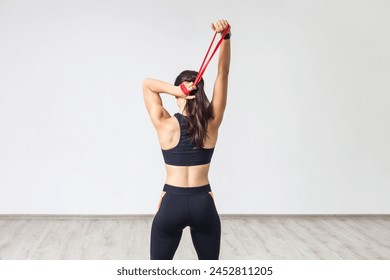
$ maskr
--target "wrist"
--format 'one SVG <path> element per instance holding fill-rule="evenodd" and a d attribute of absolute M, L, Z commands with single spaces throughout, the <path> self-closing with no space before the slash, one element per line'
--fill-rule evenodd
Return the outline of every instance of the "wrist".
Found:
<path fill-rule="evenodd" d="M 177 86 L 175 86 L 175 90 L 173 95 L 176 97 L 183 97 L 183 93 L 184 94 L 181 88 L 181 85 Z"/>
<path fill-rule="evenodd" d="M 184 83 L 183 81 L 179 86 L 181 93 L 181 94 L 185 94 L 183 95 L 188 96 L 190 94 L 191 90 L 187 89 L 185 84 Z"/>
<path fill-rule="evenodd" d="M 231 37 L 231 32 L 230 31 L 224 36 L 224 40 L 229 40 Z"/>

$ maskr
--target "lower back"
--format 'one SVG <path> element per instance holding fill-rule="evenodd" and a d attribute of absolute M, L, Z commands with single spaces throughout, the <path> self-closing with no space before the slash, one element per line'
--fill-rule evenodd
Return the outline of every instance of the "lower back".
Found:
<path fill-rule="evenodd" d="M 209 184 L 208 176 L 209 168 L 210 164 L 199 165 L 193 166 L 175 166 L 165 164 L 167 173 L 166 184 L 179 187 L 196 187 L 205 185 Z"/>

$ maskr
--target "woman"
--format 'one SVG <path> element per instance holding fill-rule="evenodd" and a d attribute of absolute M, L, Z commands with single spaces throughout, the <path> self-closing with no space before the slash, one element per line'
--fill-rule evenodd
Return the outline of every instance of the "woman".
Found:
<path fill-rule="evenodd" d="M 204 83 L 203 78 L 196 87 L 193 83 L 198 72 L 185 70 L 176 79 L 174 85 L 154 79 L 145 79 L 143 83 L 143 91 L 146 107 L 156 130 L 165 162 L 167 177 L 160 200 L 158 210 L 152 222 L 150 255 L 150 259 L 173 259 L 175 253 L 181 239 L 182 231 L 186 226 L 190 226 L 192 240 L 199 259 L 218 259 L 220 248 L 221 224 L 215 205 L 208 178 L 209 167 L 226 105 L 229 68 L 230 64 L 230 30 L 222 42 L 219 53 L 218 72 L 214 86 L 212 101 L 209 101 L 204 91 Z M 163 106 L 159 93 L 166 93 L 176 97 L 179 112 L 172 117 Z M 228 22 L 224 20 L 219 20 L 211 25 L 212 29 L 221 34 L 228 26 Z M 182 83 L 190 93 L 186 95 L 180 87 Z"/>

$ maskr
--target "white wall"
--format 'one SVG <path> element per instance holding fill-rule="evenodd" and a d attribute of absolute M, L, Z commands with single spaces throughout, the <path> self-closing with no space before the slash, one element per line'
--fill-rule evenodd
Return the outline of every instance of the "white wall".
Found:
<path fill-rule="evenodd" d="M 160 1 L 75 1 L 0 1 L 0 214 L 153 214 L 164 182 L 164 165 L 155 132 L 144 107 L 141 91 L 141 82 L 146 75 L 172 82 L 181 69 L 198 69 L 213 33 L 208 25 L 217 18 L 227 18 L 232 24 L 232 60 L 228 107 L 213 160 L 210 179 L 220 213 L 315 214 L 390 213 L 390 97 L 389 93 L 390 61 L 390 5 L 388 1 L 193 1 L 191 6 L 180 0 Z M 210 94 L 216 66 L 215 59 L 204 76 Z M 164 100 L 171 113 L 176 112 L 174 99 L 164 95 Z"/>

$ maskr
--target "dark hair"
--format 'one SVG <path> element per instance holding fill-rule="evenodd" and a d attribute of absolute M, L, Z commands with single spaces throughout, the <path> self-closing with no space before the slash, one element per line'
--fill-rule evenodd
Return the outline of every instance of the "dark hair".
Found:
<path fill-rule="evenodd" d="M 205 140 L 207 136 L 207 129 L 208 121 L 213 118 L 212 106 L 210 106 L 210 103 L 205 93 L 204 88 L 204 82 L 203 77 L 197 86 L 197 89 L 191 92 L 190 95 L 194 95 L 197 97 L 193 99 L 187 99 L 185 109 L 187 109 L 188 123 L 187 121 L 188 129 L 188 133 L 191 139 L 195 144 L 197 148 L 202 148 Z M 190 70 L 185 70 L 179 74 L 175 81 L 175 86 L 179 86 L 183 82 L 194 82 L 198 72 Z"/>

